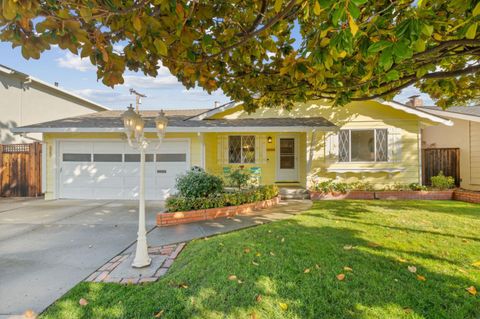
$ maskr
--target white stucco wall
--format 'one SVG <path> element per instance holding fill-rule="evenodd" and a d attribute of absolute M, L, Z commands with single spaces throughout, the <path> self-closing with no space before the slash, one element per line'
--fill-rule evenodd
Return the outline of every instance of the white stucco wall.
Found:
<path fill-rule="evenodd" d="M 38 123 L 95 112 L 101 109 L 94 104 L 84 100 L 69 95 L 55 89 L 33 81 L 29 83 L 24 83 L 25 79 L 14 74 L 7 74 L 0 71 L 0 144 L 27 143 L 31 143 L 32 140 L 24 138 L 18 135 L 14 135 L 10 130 L 13 127 L 28 125 Z M 39 139 L 42 138 L 41 134 L 29 134 L 28 136 Z"/>

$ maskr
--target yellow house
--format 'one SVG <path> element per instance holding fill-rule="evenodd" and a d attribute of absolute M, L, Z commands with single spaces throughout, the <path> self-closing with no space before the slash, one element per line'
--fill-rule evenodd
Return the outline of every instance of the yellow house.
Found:
<path fill-rule="evenodd" d="M 196 165 L 209 172 L 225 177 L 232 169 L 241 167 L 249 170 L 258 177 L 261 184 L 272 184 L 309 188 L 320 179 L 335 179 L 350 182 L 367 181 L 377 187 L 398 183 L 421 183 L 421 129 L 438 124 L 451 125 L 450 120 L 398 103 L 371 100 L 364 102 L 353 102 L 343 107 L 333 107 L 326 101 L 314 101 L 296 105 L 292 110 L 276 109 L 262 109 L 250 114 L 244 111 L 240 103 L 230 103 L 208 110 L 174 110 L 166 111 L 169 122 L 164 142 L 159 146 L 156 141 L 154 121 L 157 112 L 151 111 L 140 112 L 146 120 L 146 137 L 151 141 L 146 151 L 146 199 L 163 199 L 175 192 L 175 177 Z M 45 135 L 47 158 L 47 177 L 46 198 L 131 199 L 138 196 L 139 154 L 126 143 L 121 117 L 122 111 L 107 111 L 17 128 L 17 132 L 39 132 Z"/>

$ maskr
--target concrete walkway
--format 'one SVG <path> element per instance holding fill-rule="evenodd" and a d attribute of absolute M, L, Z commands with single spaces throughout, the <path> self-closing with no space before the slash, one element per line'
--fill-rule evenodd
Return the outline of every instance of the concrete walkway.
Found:
<path fill-rule="evenodd" d="M 252 215 L 244 216 L 237 216 L 233 218 L 221 218 L 209 221 L 205 221 L 188 224 L 178 225 L 166 227 L 158 227 L 152 230 L 148 235 L 148 242 L 149 246 L 161 246 L 175 243 L 184 242 L 199 238 L 211 236 L 217 234 L 224 233 L 275 221 L 286 219 L 309 209 L 312 205 L 311 200 L 291 200 L 287 201 L 283 201 L 277 206 L 272 208 L 256 211 Z M 128 249 L 133 249 L 133 246 Z"/>

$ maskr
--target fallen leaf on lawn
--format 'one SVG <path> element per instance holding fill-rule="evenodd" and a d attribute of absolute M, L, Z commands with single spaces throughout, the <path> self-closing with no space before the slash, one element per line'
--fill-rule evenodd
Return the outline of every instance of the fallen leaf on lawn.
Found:
<path fill-rule="evenodd" d="M 204 237 L 204 240 L 209 240 L 209 238 L 208 237 Z"/>
<path fill-rule="evenodd" d="M 345 278 L 345 274 L 339 274 L 335 277 L 340 281 L 343 281 Z"/>
<path fill-rule="evenodd" d="M 366 244 L 370 247 L 379 247 L 382 245 L 372 242 L 370 242 Z"/>
<path fill-rule="evenodd" d="M 251 319 L 256 319 L 257 317 L 255 312 L 252 312 L 250 316 Z"/>
<path fill-rule="evenodd" d="M 412 273 L 416 273 L 417 269 L 416 267 L 412 265 L 413 266 L 409 266 L 407 267 L 410 272 Z"/>
<path fill-rule="evenodd" d="M 346 266 L 343 268 L 345 271 L 349 271 L 352 272 L 354 270 L 350 267 Z"/>
<path fill-rule="evenodd" d="M 475 261 L 477 262 L 473 262 L 472 265 L 478 267 L 480 267 L 480 261 Z"/>
<path fill-rule="evenodd" d="M 184 283 L 180 283 L 182 284 L 179 284 L 179 288 L 187 289 L 188 287 L 188 285 Z"/>
<path fill-rule="evenodd" d="M 304 268 L 304 273 L 309 273 L 310 271 L 309 267 L 308 269 L 307 267 L 305 270 Z"/>
<path fill-rule="evenodd" d="M 271 257 L 272 256 L 275 256 L 275 253 L 274 252 L 270 252 Z"/>
<path fill-rule="evenodd" d="M 159 318 L 163 315 L 164 311 L 165 310 L 161 310 L 154 315 L 155 318 Z"/>
<path fill-rule="evenodd" d="M 38 315 L 32 310 L 28 309 L 30 310 L 25 311 L 23 315 L 25 317 L 23 318 L 30 319 L 36 319 Z"/>
<path fill-rule="evenodd" d="M 458 271 L 464 274 L 468 274 L 468 272 L 463 269 L 459 268 Z"/>
<path fill-rule="evenodd" d="M 252 261 L 252 264 L 256 266 L 260 266 L 258 265 L 260 264 L 254 261 Z"/>
<path fill-rule="evenodd" d="M 471 286 L 465 289 L 470 293 L 470 294 L 475 296 L 477 293 L 477 291 L 475 287 L 473 286 Z"/>
<path fill-rule="evenodd" d="M 409 260 L 404 259 L 399 257 L 398 259 L 397 257 L 397 261 L 402 262 L 400 263 L 405 263 Z"/>
<path fill-rule="evenodd" d="M 285 238 L 282 238 L 281 240 L 282 244 L 285 240 Z"/>
<path fill-rule="evenodd" d="M 242 284 L 243 282 L 244 281 L 238 280 L 237 279 L 238 284 Z"/>
<path fill-rule="evenodd" d="M 79 302 L 80 306 L 84 306 L 88 305 L 88 301 L 84 298 L 80 298 L 82 299 L 79 299 Z"/>
<path fill-rule="evenodd" d="M 280 301 L 279 305 L 282 310 L 285 311 L 288 309 L 288 305 L 285 303 L 281 303 Z"/>
<path fill-rule="evenodd" d="M 261 255 L 261 253 L 257 252 L 255 255 L 255 256 L 260 257 Z"/>
<path fill-rule="evenodd" d="M 344 248 L 342 249 L 346 250 L 350 250 L 354 247 L 351 245 L 346 245 L 342 247 Z"/>
<path fill-rule="evenodd" d="M 230 275 L 228 278 L 228 280 L 234 281 L 232 280 L 237 280 L 237 276 L 235 275 Z"/>
<path fill-rule="evenodd" d="M 412 313 L 414 311 L 410 308 L 403 308 L 404 312 L 410 314 L 408 313 Z"/>
<path fill-rule="evenodd" d="M 223 243 L 219 243 L 220 246 L 224 246 L 224 244 Z"/>
<path fill-rule="evenodd" d="M 468 240 L 464 239 L 462 239 L 462 242 L 467 243 L 468 243 Z"/>
<path fill-rule="evenodd" d="M 270 230 L 268 230 L 268 233 L 272 233 L 272 231 Z"/>
<path fill-rule="evenodd" d="M 421 281 L 426 281 L 426 278 L 424 276 L 418 275 L 417 274 L 417 279 Z"/>
<path fill-rule="evenodd" d="M 261 302 L 262 300 L 262 296 L 263 295 L 259 294 L 255 297 L 256 302 Z"/>
<path fill-rule="evenodd" d="M 315 265 L 316 269 L 320 269 L 320 265 L 318 264 Z"/>
<path fill-rule="evenodd" d="M 244 253 L 249 253 L 251 251 L 250 248 L 244 248 Z"/>

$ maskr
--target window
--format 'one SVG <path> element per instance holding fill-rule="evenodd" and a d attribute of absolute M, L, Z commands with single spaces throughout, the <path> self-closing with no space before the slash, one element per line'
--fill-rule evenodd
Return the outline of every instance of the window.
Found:
<path fill-rule="evenodd" d="M 241 164 L 246 163 L 255 163 L 255 136 L 247 135 L 243 136 L 229 136 L 228 141 L 228 153 L 229 163 L 237 163 Z"/>
<path fill-rule="evenodd" d="M 76 153 L 64 153 L 63 156 L 63 161 L 66 162 L 90 162 L 91 160 L 91 154 L 83 153 L 84 154 Z"/>
<path fill-rule="evenodd" d="M 156 161 L 159 162 L 186 162 L 186 155 L 185 153 L 181 153 L 175 154 L 176 153 L 172 153 L 170 154 L 157 154 L 156 157 Z"/>
<path fill-rule="evenodd" d="M 383 162 L 388 161 L 388 129 L 373 129 L 371 130 L 341 130 L 339 134 L 339 162 Z"/>
<path fill-rule="evenodd" d="M 140 154 L 124 154 L 125 162 L 140 162 Z M 154 160 L 154 154 L 145 154 L 145 162 L 153 162 Z"/>
<path fill-rule="evenodd" d="M 122 162 L 122 154 L 94 154 L 93 157 L 94 162 Z"/>

